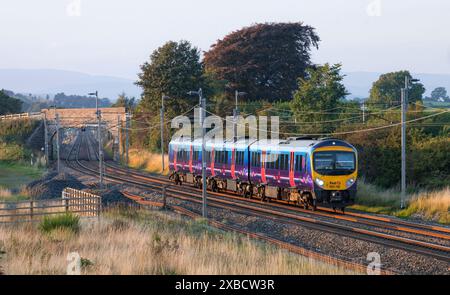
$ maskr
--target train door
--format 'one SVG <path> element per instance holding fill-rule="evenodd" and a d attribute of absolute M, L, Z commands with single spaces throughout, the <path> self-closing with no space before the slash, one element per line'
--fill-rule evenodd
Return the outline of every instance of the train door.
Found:
<path fill-rule="evenodd" d="M 263 184 L 267 184 L 266 173 L 266 160 L 267 152 L 264 150 L 262 150 L 261 153 L 261 158 L 260 162 L 261 168 L 261 183 Z"/>
<path fill-rule="evenodd" d="M 295 168 L 294 161 L 295 163 L 294 151 L 292 151 L 290 152 L 289 167 L 289 184 L 291 187 L 295 187 Z"/>
<path fill-rule="evenodd" d="M 231 150 L 231 163 L 230 167 L 231 171 L 231 177 L 232 179 L 236 179 L 235 171 L 236 167 L 236 150 L 237 149 L 233 148 Z"/>

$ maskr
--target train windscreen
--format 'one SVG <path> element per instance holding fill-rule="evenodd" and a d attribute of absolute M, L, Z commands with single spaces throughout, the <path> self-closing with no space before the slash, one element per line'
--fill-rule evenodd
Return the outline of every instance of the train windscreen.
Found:
<path fill-rule="evenodd" d="M 351 152 L 339 151 L 328 151 L 324 152 L 318 152 L 314 153 L 314 170 L 318 173 L 324 175 L 347 175 L 351 174 L 355 171 L 356 167 L 356 160 L 355 153 Z"/>

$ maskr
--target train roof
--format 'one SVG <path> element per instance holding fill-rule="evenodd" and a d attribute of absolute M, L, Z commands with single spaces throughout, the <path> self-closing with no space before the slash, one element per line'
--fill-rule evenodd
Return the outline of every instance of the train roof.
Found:
<path fill-rule="evenodd" d="M 353 146 L 345 141 L 339 139 L 329 138 L 318 139 L 302 137 L 296 137 L 298 138 L 257 140 L 249 138 L 240 138 L 236 141 L 232 140 L 226 140 L 218 142 L 210 141 L 206 141 L 206 147 L 209 148 L 214 146 L 216 149 L 220 149 L 225 146 L 240 149 L 244 149 L 250 146 L 250 150 L 257 150 L 261 149 L 268 150 L 289 151 L 293 148 L 306 151 L 326 146 L 340 146 L 350 148 L 356 150 Z M 179 138 L 171 141 L 171 144 L 182 145 L 188 145 L 201 146 L 202 142 L 202 138 L 197 138 L 192 141 L 190 138 Z"/>

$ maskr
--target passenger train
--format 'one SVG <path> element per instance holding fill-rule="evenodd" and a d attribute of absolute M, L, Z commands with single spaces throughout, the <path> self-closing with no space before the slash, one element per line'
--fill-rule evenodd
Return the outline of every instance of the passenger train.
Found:
<path fill-rule="evenodd" d="M 213 191 L 227 191 L 237 193 L 247 198 L 257 197 L 263 200 L 282 200 L 315 210 L 318 205 L 344 211 L 345 207 L 354 204 L 357 187 L 357 150 L 347 142 L 336 139 L 290 138 L 283 140 L 251 140 L 247 138 L 220 142 L 206 141 L 205 151 L 207 182 L 207 188 Z M 202 187 L 202 139 L 191 140 L 182 137 L 169 143 L 169 156 L 170 178 L 180 185 L 184 182 L 192 184 L 197 187 Z"/>

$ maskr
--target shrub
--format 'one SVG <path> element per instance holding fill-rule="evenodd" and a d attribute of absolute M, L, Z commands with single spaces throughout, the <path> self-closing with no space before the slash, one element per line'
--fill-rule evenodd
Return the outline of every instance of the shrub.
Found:
<path fill-rule="evenodd" d="M 16 120 L 4 121 L 0 122 L 0 141 L 7 142 L 25 143 L 25 141 L 33 132 L 40 122 L 38 120 L 24 119 L 22 120 Z"/>
<path fill-rule="evenodd" d="M 11 143 L 5 143 L 0 141 L 0 161 L 17 161 L 24 160 L 28 158 L 28 154 L 24 148 L 20 145 Z"/>
<path fill-rule="evenodd" d="M 48 233 L 56 229 L 66 229 L 71 231 L 75 233 L 79 232 L 80 226 L 79 217 L 71 213 L 65 213 L 67 214 L 62 214 L 54 216 L 45 216 L 41 222 L 39 226 L 40 230 L 45 233 Z"/>

